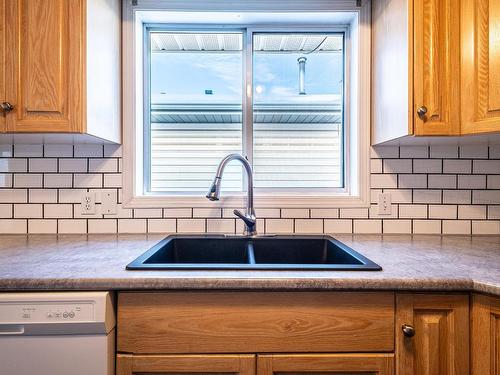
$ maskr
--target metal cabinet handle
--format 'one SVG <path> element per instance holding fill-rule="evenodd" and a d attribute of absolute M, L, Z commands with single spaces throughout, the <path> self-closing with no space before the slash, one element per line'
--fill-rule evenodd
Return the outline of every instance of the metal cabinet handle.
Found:
<path fill-rule="evenodd" d="M 415 334 L 415 328 L 411 325 L 407 324 L 403 324 L 401 328 L 402 328 L 403 334 L 407 337 L 413 337 Z"/>
<path fill-rule="evenodd" d="M 422 106 L 417 109 L 417 114 L 420 119 L 424 120 L 426 115 L 428 111 L 427 107 L 426 106 Z"/>
<path fill-rule="evenodd" d="M 7 113 L 13 110 L 14 108 L 14 106 L 8 102 L 4 102 L 0 104 L 0 110 L 4 112 L 5 113 Z"/>

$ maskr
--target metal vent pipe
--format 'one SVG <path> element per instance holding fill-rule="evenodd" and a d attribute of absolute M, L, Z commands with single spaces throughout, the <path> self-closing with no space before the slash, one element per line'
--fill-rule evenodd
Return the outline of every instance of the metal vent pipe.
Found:
<path fill-rule="evenodd" d="M 307 59 L 306 57 L 300 57 L 296 60 L 298 61 L 299 69 L 299 93 L 300 95 L 304 95 L 306 94 L 305 87 L 305 67 Z"/>

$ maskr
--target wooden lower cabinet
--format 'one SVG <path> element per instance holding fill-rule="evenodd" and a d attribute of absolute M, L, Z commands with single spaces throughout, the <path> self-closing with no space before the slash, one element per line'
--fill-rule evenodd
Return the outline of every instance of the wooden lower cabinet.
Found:
<path fill-rule="evenodd" d="M 243 375 L 272 375 L 276 374 L 285 375 L 313 374 L 354 375 L 358 374 L 369 375 L 392 375 L 394 370 L 394 356 L 390 354 L 314 354 L 304 355 L 298 354 L 256 355 L 135 355 L 119 354 L 117 358 L 117 375 L 151 374 L 176 375 L 182 374 L 187 375 L 222 375 L 226 374 Z"/>
<path fill-rule="evenodd" d="M 464 375 L 469 374 L 469 295 L 431 294 L 398 294 L 396 300 L 396 366 L 398 375 Z M 406 328 L 404 333 L 403 326 Z"/>
<path fill-rule="evenodd" d="M 481 295 L 473 295 L 472 307 L 471 332 L 471 370 L 472 375 L 496 375 L 500 374 L 500 299 L 498 298 Z"/>
<path fill-rule="evenodd" d="M 226 374 L 243 375 L 255 375 L 256 355 L 136 355 L 118 354 L 117 359 L 117 375 L 150 374 L 175 374 L 192 375 L 201 374 L 222 375 Z"/>
<path fill-rule="evenodd" d="M 257 375 L 282 375 L 317 374 L 326 375 L 330 374 L 335 375 L 354 375 L 358 374 L 369 375 L 388 375 L 394 373 L 394 356 L 391 354 L 303 354 L 281 354 L 277 355 L 258 355 L 257 360 Z"/>

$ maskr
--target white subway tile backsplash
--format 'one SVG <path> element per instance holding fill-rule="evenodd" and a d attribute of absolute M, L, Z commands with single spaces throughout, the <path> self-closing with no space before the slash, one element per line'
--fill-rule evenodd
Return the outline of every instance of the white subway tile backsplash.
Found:
<path fill-rule="evenodd" d="M 67 234 L 80 234 L 87 233 L 87 221 L 83 219 L 60 219 L 62 220 L 58 220 L 58 233 Z"/>
<path fill-rule="evenodd" d="M 176 231 L 176 219 L 158 219 L 152 218 L 154 219 L 148 219 L 148 228 L 147 228 L 149 233 L 175 233 Z"/>
<path fill-rule="evenodd" d="M 372 174 L 370 177 L 371 183 L 371 187 L 374 188 L 397 188 L 397 174 Z"/>
<path fill-rule="evenodd" d="M 443 160 L 443 173 L 458 174 L 470 174 L 472 170 L 472 161 L 470 160 Z"/>
<path fill-rule="evenodd" d="M 281 209 L 281 217 L 284 218 L 309 218 L 309 209 Z"/>
<path fill-rule="evenodd" d="M 44 207 L 44 217 L 47 218 L 72 218 L 73 216 L 73 205 L 71 204 L 45 204 Z"/>
<path fill-rule="evenodd" d="M 28 164 L 27 159 L 19 158 L 3 158 L 5 159 L 0 159 L 0 172 L 4 173 L 8 172 L 12 173 L 21 172 L 27 172 L 28 168 L 27 166 Z"/>
<path fill-rule="evenodd" d="M 14 145 L 14 156 L 17 157 L 42 157 L 43 155 L 43 145 L 25 144 L 16 144 L 18 145 Z"/>
<path fill-rule="evenodd" d="M 465 159 L 488 159 L 488 146 L 484 145 L 478 145 L 474 144 L 472 145 L 464 145 L 460 146 L 459 150 L 460 152 L 460 158 Z"/>
<path fill-rule="evenodd" d="M 44 146 L 44 156 L 47 157 L 73 157 L 73 145 L 67 144 L 47 144 L 45 145 Z"/>
<path fill-rule="evenodd" d="M 103 145 L 95 144 L 76 144 L 78 145 L 74 145 L 74 157 L 103 157 Z"/>
<path fill-rule="evenodd" d="M 27 220 L 25 219 L 0 219 L 0 234 L 23 234 L 27 233 Z"/>
<path fill-rule="evenodd" d="M 57 159 L 53 158 L 38 158 L 34 159 L 29 159 L 29 172 L 57 172 Z"/>
<path fill-rule="evenodd" d="M 427 175 L 411 174 L 400 174 L 398 180 L 398 184 L 399 188 L 427 188 Z"/>
<path fill-rule="evenodd" d="M 234 219 L 209 218 L 208 220 L 207 218 L 207 230 L 206 228 L 207 233 L 218 233 L 222 234 L 226 233 L 233 234 L 235 233 L 235 224 L 236 220 Z"/>
<path fill-rule="evenodd" d="M 177 222 L 177 232 L 180 233 L 204 233 L 206 230 L 205 219 L 178 219 Z"/>
<path fill-rule="evenodd" d="M 282 208 L 256 208 L 258 233 L 413 233 L 495 233 L 500 217 L 500 146 L 467 146 L 385 146 L 372 148 L 370 197 L 372 204 L 370 208 Z M 26 233 L 29 227 L 31 232 L 66 233 L 114 233 L 118 232 L 185 233 L 243 233 L 243 224 L 232 212 L 235 207 L 126 209 L 121 206 L 122 186 L 121 166 L 122 147 L 114 145 L 0 145 L 0 220 L 8 220 L 0 231 L 4 233 Z M 101 215 L 101 192 L 107 189 L 116 190 L 119 204 L 116 215 Z M 96 194 L 96 213 L 92 215 L 81 215 L 81 198 L 87 189 Z M 392 206 L 390 215 L 378 215 L 378 199 L 381 192 L 391 194 Z"/>
<path fill-rule="evenodd" d="M 442 173 L 442 160 L 440 159 L 414 159 L 413 162 L 413 173 Z"/>
<path fill-rule="evenodd" d="M 384 173 L 412 173 L 412 160 L 410 159 L 384 159 L 383 162 L 383 169 Z"/>
<path fill-rule="evenodd" d="M 43 218 L 43 205 L 41 204 L 14 204 L 14 218 Z"/>
<path fill-rule="evenodd" d="M 500 233 L 500 220 L 487 220 L 489 221 L 483 220 L 485 221 L 472 221 L 472 234 L 479 235 L 499 235 Z"/>
<path fill-rule="evenodd" d="M 88 170 L 88 159 L 82 158 L 76 158 L 72 159 L 59 159 L 59 172 L 64 173 L 86 173 Z"/>
<path fill-rule="evenodd" d="M 61 173 L 57 174 L 44 174 L 44 179 L 43 183 L 45 188 L 71 188 L 73 184 L 72 179 L 73 181 L 73 175 L 71 174 L 64 174 Z"/>
<path fill-rule="evenodd" d="M 455 205 L 429 205 L 429 218 L 432 219 L 456 219 L 457 217 L 457 206 Z"/>
<path fill-rule="evenodd" d="M 442 230 L 443 234 L 457 234 L 464 235 L 471 234 L 471 221 L 467 220 L 443 220 L 442 225 Z"/>
<path fill-rule="evenodd" d="M 458 146 L 448 145 L 431 145 L 430 148 L 430 157 L 433 158 L 458 158 Z"/>
<path fill-rule="evenodd" d="M 118 219 L 118 233 L 145 233 L 147 229 L 147 223 L 146 219 Z"/>
<path fill-rule="evenodd" d="M 457 186 L 457 175 L 453 175 L 439 174 L 433 175 L 432 174 L 428 176 L 428 187 L 431 189 L 435 189 L 456 188 Z"/>
<path fill-rule="evenodd" d="M 94 234 L 107 233 L 117 233 L 117 219 L 89 219 L 88 222 L 88 233 Z"/>
<path fill-rule="evenodd" d="M 333 208 L 314 208 L 310 210 L 311 218 L 338 218 L 339 216 L 339 209 Z"/>
<path fill-rule="evenodd" d="M 412 232 L 412 224 L 411 220 L 385 220 L 384 218 L 383 223 L 383 233 L 394 234 L 411 234 Z"/>
<path fill-rule="evenodd" d="M 484 175 L 458 175 L 458 188 L 461 189 L 485 189 L 486 187 L 486 176 Z"/>
<path fill-rule="evenodd" d="M 29 189 L 29 202 L 32 203 L 55 203 L 57 202 L 58 190 L 56 189 Z"/>
<path fill-rule="evenodd" d="M 441 232 L 441 221 L 439 220 L 413 220 L 413 233 L 416 234 L 440 234 Z"/>
<path fill-rule="evenodd" d="M 400 147 L 400 157 L 403 158 L 428 158 L 429 156 L 429 150 L 428 146 L 404 146 Z"/>
<path fill-rule="evenodd" d="M 57 233 L 57 220 L 53 219 L 28 219 L 28 233 L 33 234 L 53 234 Z"/>
<path fill-rule="evenodd" d="M 471 200 L 471 191 L 469 190 L 444 190 L 443 193 L 443 203 L 446 204 L 468 204 L 472 203 Z"/>
<path fill-rule="evenodd" d="M 353 220 L 353 232 L 355 233 L 366 234 L 381 233 L 382 231 L 382 220 L 376 219 L 366 220 L 357 219 Z"/>
<path fill-rule="evenodd" d="M 296 219 L 295 222 L 295 228 L 294 232 L 296 233 L 307 234 L 319 234 L 323 233 L 323 220 L 319 219 Z"/>
<path fill-rule="evenodd" d="M 487 215 L 487 206 L 483 205 L 459 205 L 458 208 L 458 219 L 486 219 Z"/>
<path fill-rule="evenodd" d="M 18 174 L 15 174 L 14 177 L 14 185 L 13 183 L 14 188 L 33 188 L 42 187 L 42 182 L 43 176 L 42 174 L 28 173 L 22 173 Z"/>
<path fill-rule="evenodd" d="M 349 234 L 353 232 L 353 224 L 352 220 L 340 219 L 327 219 L 325 220 L 324 221 L 324 232 L 330 234 Z"/>
<path fill-rule="evenodd" d="M 294 229 L 294 223 L 293 219 L 267 219 L 265 223 L 266 229 L 266 233 L 286 234 L 290 234 L 293 233 Z"/>
<path fill-rule="evenodd" d="M 473 173 L 476 174 L 500 174 L 500 161 L 498 160 L 473 160 Z"/>
<path fill-rule="evenodd" d="M 91 174 L 87 174 L 74 174 L 73 181 L 74 187 L 77 188 L 98 188 L 103 187 L 103 176 L 104 175 L 95 173 Z"/>

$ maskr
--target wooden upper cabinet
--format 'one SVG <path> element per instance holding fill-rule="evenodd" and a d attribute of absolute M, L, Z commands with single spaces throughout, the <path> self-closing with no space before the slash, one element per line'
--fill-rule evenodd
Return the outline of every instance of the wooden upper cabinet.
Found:
<path fill-rule="evenodd" d="M 12 133 L 74 133 L 93 136 L 106 141 L 121 142 L 121 114 L 120 93 L 121 67 L 120 54 L 121 32 L 121 0 L 0 0 L 0 57 L 3 62 L 0 74 L 0 103 L 10 103 L 14 109 L 1 115 L 0 130 Z"/>
<path fill-rule="evenodd" d="M 7 0 L 5 25 L 7 30 L 6 47 L 6 75 L 11 78 L 6 82 L 6 101 L 15 106 L 12 115 L 6 116 L 6 131 L 17 132 L 82 132 L 82 93 L 81 86 L 83 79 L 84 16 L 84 0 Z"/>
<path fill-rule="evenodd" d="M 468 295 L 398 294 L 396 300 L 396 352 L 397 374 L 402 375 L 418 375 L 422 374 L 433 375 L 464 375 L 469 374 L 469 302 Z M 405 332 L 402 331 L 405 324 Z"/>
<path fill-rule="evenodd" d="M 472 375 L 496 375 L 500 374 L 500 298 L 491 297 L 482 295 L 474 295 L 473 298 L 471 317 L 472 326 L 471 329 L 471 371 Z"/>
<path fill-rule="evenodd" d="M 462 89 L 462 133 L 470 134 L 500 131 L 500 0 L 462 0 L 461 39 Z"/>
<path fill-rule="evenodd" d="M 177 375 L 181 374 L 186 375 L 255 375 L 255 355 L 135 355 L 117 354 L 116 373 L 118 375 L 150 374 L 167 375 Z"/>
<path fill-rule="evenodd" d="M 460 133 L 460 10 L 460 2 L 455 0 L 414 0 L 414 63 L 414 135 L 451 135 Z"/>
<path fill-rule="evenodd" d="M 285 354 L 281 355 L 259 355 L 257 361 L 257 375 L 308 375 L 316 373 L 323 375 L 341 375 L 345 374 L 354 375 L 358 374 L 363 375 L 392 375 L 394 372 L 394 358 L 393 354 L 309 354 L 305 355 L 301 354 Z"/>
<path fill-rule="evenodd" d="M 0 0 L 0 105 L 4 105 L 5 99 L 5 34 L 6 30 L 5 25 L 5 12 L 6 0 Z M 0 132 L 5 132 L 5 125 L 6 115 L 0 107 Z"/>

